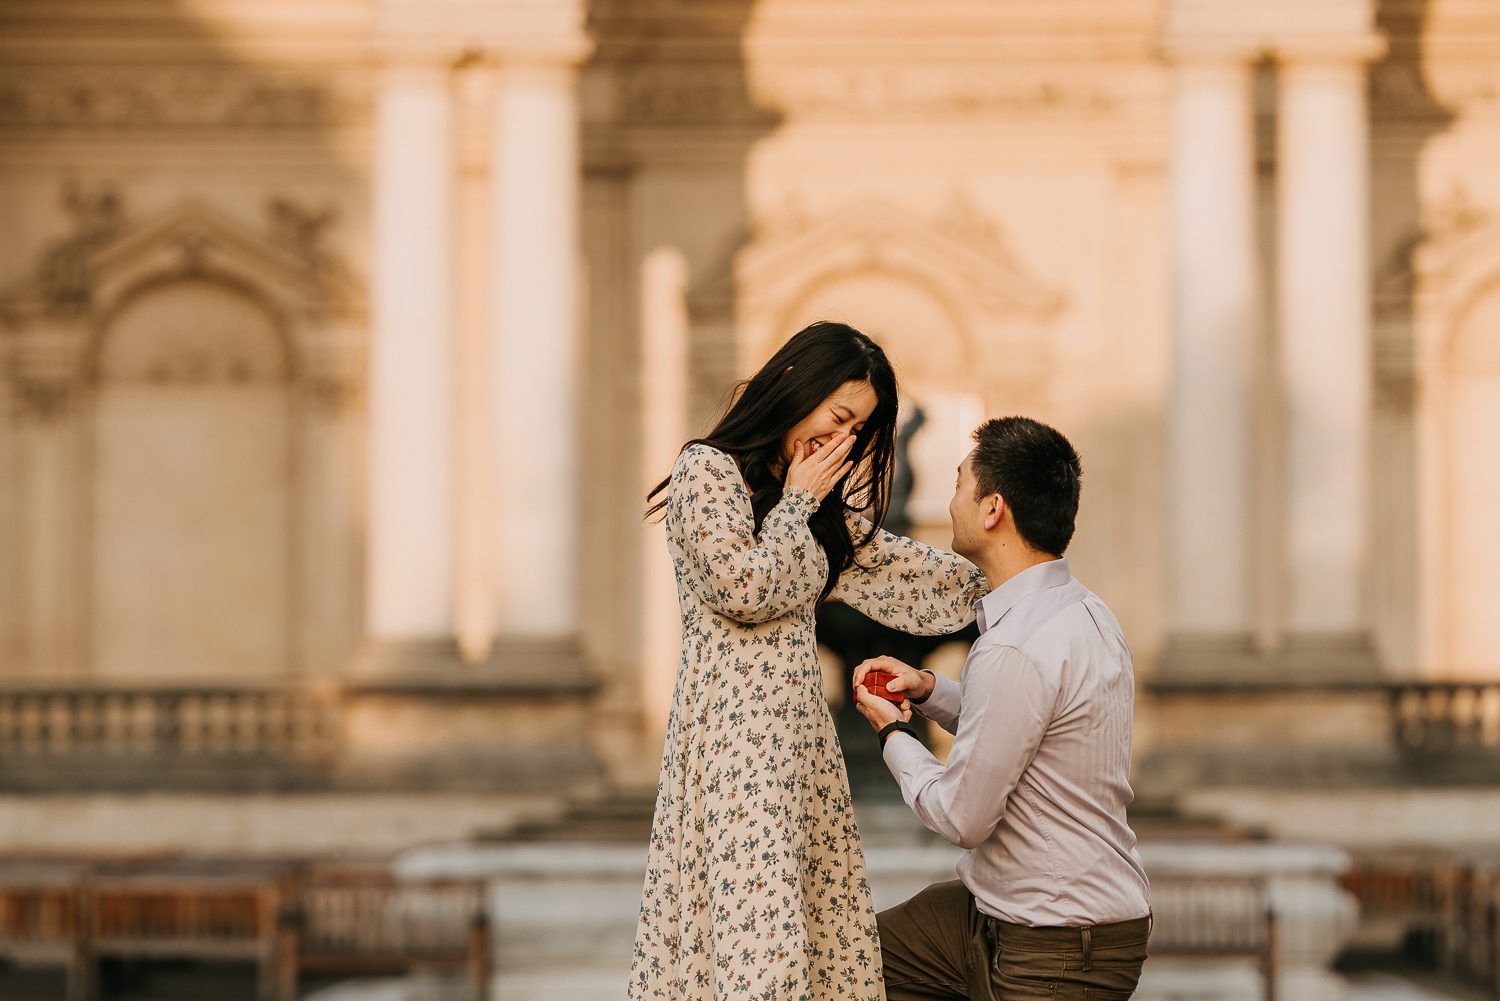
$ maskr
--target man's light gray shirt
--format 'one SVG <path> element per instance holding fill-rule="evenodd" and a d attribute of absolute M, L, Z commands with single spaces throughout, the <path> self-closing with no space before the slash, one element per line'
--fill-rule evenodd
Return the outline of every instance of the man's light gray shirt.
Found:
<path fill-rule="evenodd" d="M 1134 796 L 1128 781 L 1134 692 L 1131 654 L 1115 617 L 1101 600 L 1072 577 L 1066 558 L 1023 571 L 981 600 L 977 611 L 980 636 L 969 652 L 959 683 L 939 677 L 934 692 L 916 709 L 956 736 L 945 767 L 917 740 L 897 732 L 888 739 L 883 754 L 908 803 L 927 827 L 968 851 L 957 870 L 984 914 L 1028 926 L 1088 925 L 1140 918 L 1150 911 L 1148 882 L 1125 811 Z"/>

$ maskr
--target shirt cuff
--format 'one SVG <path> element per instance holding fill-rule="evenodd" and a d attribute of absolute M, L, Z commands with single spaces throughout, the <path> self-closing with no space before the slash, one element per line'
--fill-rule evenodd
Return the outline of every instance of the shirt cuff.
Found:
<path fill-rule="evenodd" d="M 817 510 L 821 503 L 820 499 L 809 489 L 799 486 L 784 487 L 781 503 L 788 504 L 794 508 L 805 508 L 809 513 Z"/>
<path fill-rule="evenodd" d="M 912 703 L 916 711 L 942 725 L 946 725 L 957 719 L 960 711 L 962 687 L 959 683 L 947 678 L 934 674 L 934 689 L 921 704 Z"/>
<path fill-rule="evenodd" d="M 902 774 L 911 765 L 927 758 L 936 764 L 936 760 L 921 741 L 911 734 L 898 731 L 889 735 L 882 749 L 882 756 L 892 774 L 900 781 Z"/>

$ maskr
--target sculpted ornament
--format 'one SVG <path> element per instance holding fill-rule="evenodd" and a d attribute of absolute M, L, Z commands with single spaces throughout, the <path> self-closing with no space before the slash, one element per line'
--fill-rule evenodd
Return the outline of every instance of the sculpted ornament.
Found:
<path fill-rule="evenodd" d="M 49 308 L 57 310 L 88 308 L 92 299 L 92 279 L 90 260 L 94 252 L 118 236 L 124 225 L 123 201 L 115 190 L 106 187 L 89 193 L 75 183 L 69 183 L 64 191 L 63 204 L 74 223 L 74 232 L 56 243 L 45 252 L 40 267 L 40 280 L 44 297 Z"/>
<path fill-rule="evenodd" d="M 1487 226 L 1492 218 L 1492 214 L 1475 202 L 1463 186 L 1455 186 L 1447 197 L 1428 214 L 1428 221 L 1424 226 L 1423 240 L 1437 243 L 1459 240 Z"/>
<path fill-rule="evenodd" d="M 1468 237 L 1489 227 L 1494 219 L 1494 214 L 1475 202 L 1463 186 L 1455 186 L 1443 200 L 1425 211 L 1420 222 L 1399 239 L 1376 274 L 1374 287 L 1377 316 L 1388 319 L 1401 318 L 1409 311 L 1416 288 L 1419 255 L 1444 254 L 1447 248 L 1455 247 Z"/>
<path fill-rule="evenodd" d="M 48 423 L 56 420 L 65 414 L 71 397 L 71 386 L 69 382 L 17 376 L 12 381 L 16 416 L 41 423 Z"/>
<path fill-rule="evenodd" d="M 339 265 L 333 255 L 324 247 L 325 233 L 337 218 L 337 211 L 330 207 L 310 209 L 284 197 L 275 197 L 267 205 L 272 240 L 287 248 L 308 264 L 320 271 L 338 269 Z"/>

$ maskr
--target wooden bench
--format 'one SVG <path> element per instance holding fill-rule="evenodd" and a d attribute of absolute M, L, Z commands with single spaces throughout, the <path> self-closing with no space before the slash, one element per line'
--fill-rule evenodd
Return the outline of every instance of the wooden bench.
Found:
<path fill-rule="evenodd" d="M 89 959 L 184 959 L 253 963 L 257 971 L 257 998 L 273 1001 L 276 984 L 275 924 L 284 898 L 290 891 L 291 869 L 286 863 L 207 860 L 103 865 L 91 872 L 84 886 L 85 920 L 83 934 Z"/>
<path fill-rule="evenodd" d="M 1261 974 L 1265 1001 L 1276 1001 L 1278 920 L 1266 880 L 1260 877 L 1185 875 L 1152 878 L 1151 890 L 1154 924 L 1148 950 L 1151 958 L 1218 960 L 1242 958 L 1253 962 Z"/>
<path fill-rule="evenodd" d="M 279 1001 L 295 1001 L 303 972 L 372 973 L 400 973 L 421 970 L 441 970 L 461 973 L 469 983 L 474 1001 L 487 1001 L 489 995 L 491 943 L 484 884 L 472 881 L 444 880 L 407 881 L 394 878 L 386 869 L 319 868 L 308 870 L 298 879 L 295 895 L 282 913 L 278 936 Z"/>
<path fill-rule="evenodd" d="M 295 1001 L 302 973 L 399 973 L 429 969 L 460 973 L 471 983 L 476 1001 L 487 1001 L 490 976 L 489 924 L 484 884 L 471 881 L 397 881 L 385 866 L 315 866 L 282 861 L 204 860 L 99 863 L 19 860 L 0 862 L 0 959 L 35 965 L 58 965 L 65 969 L 68 1001 L 96 1001 L 99 993 L 97 970 L 99 959 L 183 959 L 253 963 L 256 969 L 256 996 L 264 1001 Z"/>
<path fill-rule="evenodd" d="M 60 966 L 65 970 L 68 1001 L 88 1001 L 94 995 L 93 966 L 84 931 L 87 903 L 83 886 L 89 869 L 85 864 L 59 861 L 33 862 L 0 862 L 0 957 L 18 964 Z"/>
<path fill-rule="evenodd" d="M 1454 853 L 1453 870 L 1453 890 L 1444 942 L 1443 965 L 1447 971 L 1456 973 L 1500 996 L 1500 849 L 1485 848 Z"/>

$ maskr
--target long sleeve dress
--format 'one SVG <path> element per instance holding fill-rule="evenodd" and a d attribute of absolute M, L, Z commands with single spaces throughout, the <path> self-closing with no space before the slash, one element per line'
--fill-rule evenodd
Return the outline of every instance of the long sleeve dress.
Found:
<path fill-rule="evenodd" d="M 667 489 L 666 532 L 679 590 L 683 647 L 666 737 L 628 995 L 634 1001 L 876 1001 L 884 996 L 875 918 L 839 743 L 825 696 L 815 645 L 815 608 L 826 578 L 826 559 L 807 522 L 821 502 L 807 489 L 789 487 L 755 534 L 750 494 L 732 457 L 711 447 L 693 444 L 678 458 Z M 844 572 L 831 596 L 893 627 L 919 634 L 951 633 L 973 620 L 973 603 L 987 591 L 981 571 L 960 557 L 882 531 L 856 553 L 859 566 Z M 868 523 L 850 518 L 856 531 Z"/>

